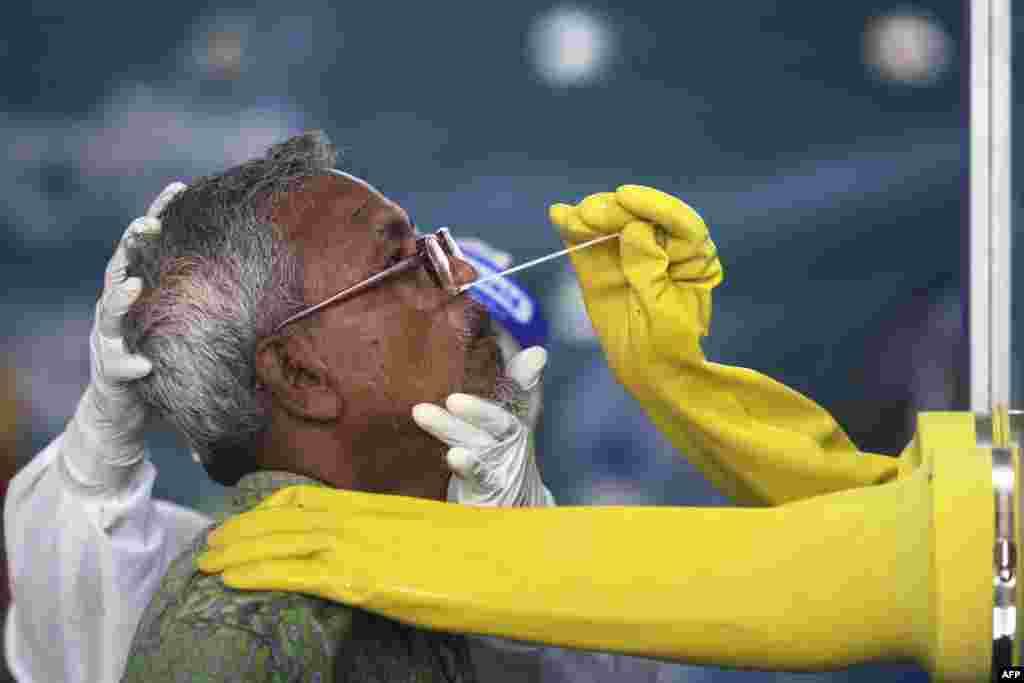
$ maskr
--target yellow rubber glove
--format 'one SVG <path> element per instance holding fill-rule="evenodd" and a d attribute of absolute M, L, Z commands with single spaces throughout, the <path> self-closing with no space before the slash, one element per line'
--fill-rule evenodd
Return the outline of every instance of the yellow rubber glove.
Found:
<path fill-rule="evenodd" d="M 621 237 L 570 254 L 581 285 L 587 310 L 616 377 L 636 397 L 657 427 L 719 490 L 743 505 L 773 505 L 854 487 L 879 483 L 897 477 L 898 460 L 882 455 L 860 453 L 831 415 L 808 398 L 756 371 L 708 362 L 698 342 L 709 331 L 712 289 L 722 281 L 722 270 L 715 246 L 701 217 L 681 200 L 649 187 L 625 184 L 614 193 L 595 193 L 576 206 L 557 204 L 550 208 L 550 217 L 569 246 L 619 231 Z"/>
<path fill-rule="evenodd" d="M 197 559 L 201 571 L 222 572 L 226 585 L 239 589 L 301 592 L 344 603 L 432 629 L 505 637 L 560 646 L 666 658 L 696 664 L 780 670 L 823 670 L 874 660 L 920 659 L 930 638 L 927 472 L 919 468 L 919 474 L 884 485 L 842 492 L 772 508 L 662 508 L 628 507 L 480 508 L 403 497 L 306 487 L 283 489 L 252 511 L 231 519 L 208 537 L 211 550 Z M 981 578 L 990 578 L 989 566 L 982 564 Z"/>

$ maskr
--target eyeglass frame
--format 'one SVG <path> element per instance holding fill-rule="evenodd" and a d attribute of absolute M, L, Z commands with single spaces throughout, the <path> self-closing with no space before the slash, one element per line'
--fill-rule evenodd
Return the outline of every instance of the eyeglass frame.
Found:
<path fill-rule="evenodd" d="M 426 266 L 437 286 L 453 297 L 459 294 L 460 290 L 451 271 L 451 256 L 460 260 L 465 260 L 465 256 L 447 227 L 442 227 L 434 232 L 416 238 L 416 253 L 361 281 L 342 290 L 319 303 L 301 310 L 280 323 L 274 330 L 274 335 L 288 325 L 320 311 L 330 305 L 350 299 L 391 277 L 421 266 Z"/>

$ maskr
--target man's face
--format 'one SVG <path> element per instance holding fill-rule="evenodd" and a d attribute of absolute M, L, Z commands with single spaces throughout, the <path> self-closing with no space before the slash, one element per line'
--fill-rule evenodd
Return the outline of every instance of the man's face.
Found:
<path fill-rule="evenodd" d="M 330 306 L 317 314 L 312 331 L 332 378 L 345 388 L 345 423 L 348 428 L 380 426 L 383 420 L 396 428 L 411 425 L 411 406 L 421 402 L 441 403 L 454 391 L 492 397 L 502 371 L 501 358 L 486 309 L 467 296 L 452 297 L 439 289 L 422 267 L 390 278 L 352 299 Z M 275 210 L 275 218 L 287 227 L 305 266 L 305 294 L 307 302 L 318 302 L 415 253 L 415 230 L 405 211 L 362 180 L 341 174 L 316 177 Z M 457 280 L 468 282 L 476 275 L 467 263 L 452 261 Z"/>

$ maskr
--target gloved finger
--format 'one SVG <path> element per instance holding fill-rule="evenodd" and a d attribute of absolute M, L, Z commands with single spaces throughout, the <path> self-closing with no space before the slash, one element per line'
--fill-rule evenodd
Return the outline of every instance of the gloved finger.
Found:
<path fill-rule="evenodd" d="M 422 429 L 449 446 L 487 447 L 496 443 L 496 439 L 485 431 L 465 421 L 454 416 L 446 410 L 429 403 L 421 403 L 413 407 L 412 415 L 415 422 Z"/>
<path fill-rule="evenodd" d="M 608 241 L 568 254 L 584 292 L 585 300 L 588 291 L 599 291 L 621 287 L 626 284 L 619 263 L 620 259 L 617 240 Z M 551 207 L 550 214 L 553 222 L 559 229 L 560 236 L 567 245 L 571 246 L 604 236 L 590 227 L 579 217 L 577 208 L 562 204 Z"/>
<path fill-rule="evenodd" d="M 123 338 L 119 336 L 113 337 L 105 336 L 97 327 L 97 333 L 91 336 L 90 341 L 96 358 L 101 359 L 103 370 L 103 379 L 113 382 L 124 382 L 138 379 L 147 375 L 152 371 L 152 364 L 146 357 L 136 354 L 129 354 L 125 351 Z"/>
<path fill-rule="evenodd" d="M 299 533 L 313 529 L 337 529 L 348 523 L 359 524 L 362 518 L 383 518 L 419 520 L 429 516 L 436 520 L 451 514 L 453 507 L 437 501 L 394 495 L 335 489 L 322 486 L 296 485 L 275 492 L 250 511 L 231 518 L 208 536 L 208 542 L 214 543 L 216 538 L 231 543 L 232 534 L 259 536 L 272 529 L 289 530 Z"/>
<path fill-rule="evenodd" d="M 324 531 L 336 528 L 338 520 L 332 512 L 322 509 L 312 509 L 289 505 L 262 508 L 258 507 L 241 515 L 231 518 L 208 534 L 207 543 L 210 548 L 218 548 L 235 545 L 250 539 L 260 539 L 272 534 L 298 535 L 317 530 Z"/>
<path fill-rule="evenodd" d="M 358 587 L 345 577 L 338 576 L 337 564 L 315 559 L 284 559 L 253 563 L 225 571 L 221 576 L 223 583 L 233 589 L 260 591 L 278 590 L 293 593 L 301 593 L 345 603 L 351 606 L 358 606 L 364 602 L 367 595 L 365 588 Z"/>
<path fill-rule="evenodd" d="M 476 451 L 462 447 L 456 447 L 449 450 L 446 455 L 446 462 L 454 474 L 462 479 L 476 481 L 480 470 L 480 460 Z"/>
<path fill-rule="evenodd" d="M 126 243 L 137 235 L 148 235 L 160 233 L 160 221 L 154 218 L 141 217 L 133 220 L 125 230 L 113 254 L 106 267 L 104 285 L 105 289 L 122 282 L 125 278 L 127 263 L 127 256 L 125 248 Z"/>
<path fill-rule="evenodd" d="M 632 289 L 638 293 L 642 299 L 659 300 L 672 284 L 668 274 L 669 259 L 666 253 L 658 242 L 656 233 L 657 227 L 645 221 L 634 221 L 625 227 L 620 240 L 621 246 L 623 269 Z"/>
<path fill-rule="evenodd" d="M 453 417 L 481 430 L 491 437 L 490 443 L 458 444 L 467 445 L 488 446 L 498 442 L 516 427 L 518 421 L 516 417 L 499 405 L 472 395 L 457 393 L 449 396 L 446 401 L 446 406 L 449 412 Z"/>
<path fill-rule="evenodd" d="M 122 238 L 123 242 L 138 236 L 150 236 L 159 234 L 162 229 L 162 224 L 159 218 L 149 216 L 145 216 L 134 219 L 129 225 Z"/>
<path fill-rule="evenodd" d="M 120 282 L 110 285 L 102 298 L 97 315 L 100 333 L 108 338 L 121 337 L 121 319 L 138 297 L 142 288 L 141 278 L 133 277 Z"/>
<path fill-rule="evenodd" d="M 709 235 L 706 235 L 702 241 L 697 243 L 672 237 L 667 240 L 666 249 L 669 255 L 670 260 L 674 263 L 679 263 L 695 257 L 695 255 L 705 259 L 717 257 L 717 247 Z"/>
<path fill-rule="evenodd" d="M 151 204 L 146 213 L 146 216 L 156 218 L 162 213 L 168 203 L 176 196 L 187 188 L 186 184 L 176 181 L 166 186 Z"/>
<path fill-rule="evenodd" d="M 713 241 L 708 237 L 701 244 L 696 246 L 679 239 L 670 239 L 666 249 L 670 263 L 669 268 L 669 277 L 676 282 L 685 282 L 689 285 L 710 289 L 722 282 L 723 274 L 721 263 L 718 257 L 717 248 Z"/>
<path fill-rule="evenodd" d="M 329 534 L 313 531 L 308 533 L 284 533 L 268 534 L 209 550 L 198 558 L 197 563 L 201 570 L 207 573 L 221 572 L 228 568 L 259 561 L 286 558 L 306 557 L 330 548 L 331 540 Z"/>
<path fill-rule="evenodd" d="M 666 253 L 669 261 L 669 275 L 671 280 L 710 289 L 722 282 L 722 269 L 717 252 L 717 248 L 701 218 L 693 209 L 677 198 L 652 188 L 627 184 L 620 188 L 617 196 L 621 202 L 630 206 L 643 216 L 645 222 L 654 224 L 655 243 Z M 662 239 L 661 229 L 665 229 L 669 236 L 667 240 Z"/>
<path fill-rule="evenodd" d="M 618 232 L 627 224 L 637 218 L 627 211 L 617 202 L 615 192 L 603 192 L 588 196 L 577 207 L 578 214 L 583 221 L 594 230 L 603 234 Z"/>
<path fill-rule="evenodd" d="M 549 208 L 549 217 L 559 230 L 560 235 L 564 241 L 570 244 L 576 244 L 598 238 L 607 233 L 596 229 L 582 220 L 576 207 L 563 204 L 556 204 Z"/>
<path fill-rule="evenodd" d="M 145 357 L 141 355 L 127 355 L 120 359 L 115 363 L 110 364 L 112 367 L 108 369 L 103 379 L 110 383 L 121 383 L 136 380 L 149 375 L 153 369 L 152 363 Z"/>
<path fill-rule="evenodd" d="M 124 358 L 117 365 L 117 371 L 109 374 L 107 379 L 112 382 L 127 382 L 139 379 L 148 375 L 152 372 L 153 368 L 151 361 L 140 355 L 132 355 Z"/>
<path fill-rule="evenodd" d="M 126 276 L 127 258 L 123 240 L 121 241 L 116 248 L 104 271 L 104 291 L 124 281 Z"/>
<path fill-rule="evenodd" d="M 517 382 L 522 389 L 529 390 L 535 387 L 539 382 L 548 359 L 547 351 L 542 346 L 535 346 L 523 350 L 511 358 L 506 369 L 506 374 Z"/>
<path fill-rule="evenodd" d="M 623 185 L 616 190 L 616 200 L 626 210 L 638 217 L 662 227 L 674 236 L 698 244 L 704 241 L 708 234 L 707 228 L 702 218 L 694 209 L 678 198 L 653 188 L 637 185 Z"/>
<path fill-rule="evenodd" d="M 562 203 L 557 203 L 550 206 L 548 212 L 550 221 L 557 227 L 562 228 L 567 226 L 569 217 L 574 207 L 570 205 Z"/>
<path fill-rule="evenodd" d="M 678 312 L 690 309 L 694 306 L 693 297 L 707 296 L 707 292 L 687 287 L 680 287 L 669 278 L 667 256 L 657 241 L 655 225 L 641 221 L 637 221 L 628 225 L 622 232 L 621 245 L 624 272 L 632 290 L 636 295 L 646 313 L 650 330 L 653 335 L 653 343 L 665 353 L 670 353 L 682 343 L 678 336 L 680 332 L 687 331 L 698 336 L 706 334 L 710 323 L 710 306 L 698 302 L 696 320 L 688 323 L 678 318 Z M 658 320 L 675 322 L 668 325 L 650 323 Z"/>

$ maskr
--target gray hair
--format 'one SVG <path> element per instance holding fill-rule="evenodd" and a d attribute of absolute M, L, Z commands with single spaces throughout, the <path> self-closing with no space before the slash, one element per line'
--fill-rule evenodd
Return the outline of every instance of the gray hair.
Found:
<path fill-rule="evenodd" d="M 145 355 L 153 364 L 153 373 L 133 384 L 139 399 L 172 424 L 201 459 L 210 477 L 222 484 L 233 485 L 244 474 L 255 469 L 251 454 L 254 439 L 267 427 L 268 416 L 257 392 L 254 359 L 257 342 L 304 305 L 302 263 L 281 227 L 270 221 L 270 209 L 282 195 L 299 189 L 304 180 L 333 168 L 337 156 L 327 136 L 318 131 L 300 135 L 270 148 L 264 158 L 252 160 L 223 173 L 197 179 L 164 209 L 161 234 L 133 240 L 127 250 L 129 275 L 142 277 L 143 291 L 122 322 L 126 349 Z"/>

